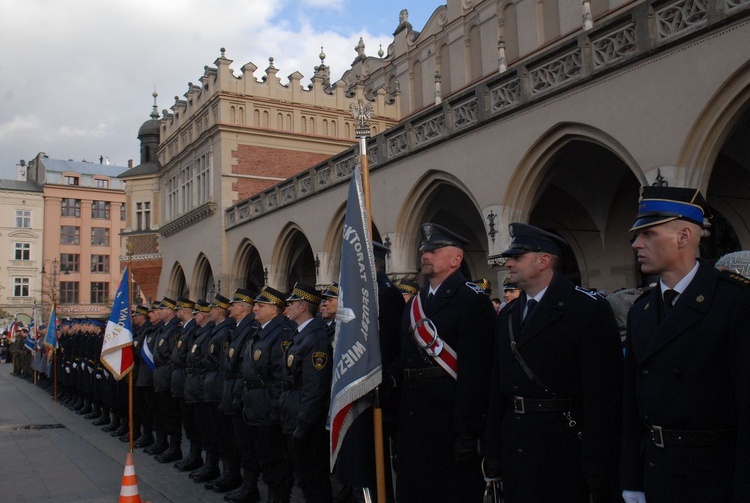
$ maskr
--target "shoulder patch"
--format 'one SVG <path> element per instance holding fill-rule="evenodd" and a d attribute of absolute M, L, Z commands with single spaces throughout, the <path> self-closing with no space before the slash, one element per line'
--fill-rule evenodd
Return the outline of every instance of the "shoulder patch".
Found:
<path fill-rule="evenodd" d="M 474 283 L 467 280 L 466 285 L 467 286 L 476 293 L 479 294 L 484 294 L 484 290 L 478 286 Z"/>
<path fill-rule="evenodd" d="M 723 270 L 719 272 L 719 277 L 723 279 L 736 284 L 740 284 L 746 286 L 750 286 L 750 279 L 746 278 L 740 274 L 732 271 Z"/>
<path fill-rule="evenodd" d="M 312 353 L 312 360 L 314 368 L 319 371 L 324 369 L 326 367 L 328 360 L 328 354 L 322 351 Z"/>
<path fill-rule="evenodd" d="M 597 293 L 591 290 L 589 290 L 579 286 L 575 286 L 575 290 L 584 294 L 590 297 L 595 300 L 599 297 Z"/>

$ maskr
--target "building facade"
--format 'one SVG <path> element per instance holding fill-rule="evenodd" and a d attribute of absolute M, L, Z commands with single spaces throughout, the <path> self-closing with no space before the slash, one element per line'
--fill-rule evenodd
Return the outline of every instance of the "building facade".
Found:
<path fill-rule="evenodd" d="M 50 159 L 42 151 L 28 164 L 28 180 L 43 188 L 44 204 L 43 258 L 39 268 L 40 296 L 43 303 L 51 303 L 56 298 L 58 316 L 83 317 L 107 316 L 121 277 L 121 232 L 125 226 L 125 200 L 124 183 L 116 177 L 127 168 L 93 163 Z"/>
<path fill-rule="evenodd" d="M 499 253 L 509 245 L 508 224 L 515 221 L 528 222 L 564 236 L 570 245 L 563 258 L 564 272 L 582 285 L 609 291 L 645 283 L 629 246 L 629 228 L 636 210 L 639 186 L 654 184 L 698 187 L 705 193 L 714 218 L 700 254 L 713 261 L 724 252 L 750 247 L 750 143 L 746 142 L 750 113 L 750 0 L 725 0 L 709 3 L 693 0 L 606 2 L 451 0 L 437 9 L 421 32 L 415 31 L 402 12 L 391 46 L 382 58 L 366 57 L 363 50 L 333 88 L 377 105 L 378 101 L 398 107 L 398 122 L 390 128 L 376 128 L 367 148 L 371 169 L 371 190 L 375 236 L 391 246 L 387 271 L 396 278 L 418 274 L 419 224 L 429 221 L 445 224 L 471 240 L 466 259 L 466 276 L 492 278 L 497 288 L 504 275 Z M 352 147 L 281 181 L 242 200 L 241 192 L 229 190 L 230 198 L 215 199 L 217 210 L 233 200 L 219 219 L 172 218 L 180 203 L 169 200 L 172 186 L 161 182 L 163 225 L 161 237 L 181 236 L 164 247 L 159 293 L 204 295 L 220 275 L 224 290 L 268 284 L 284 290 L 298 280 L 320 284 L 338 279 L 346 189 L 358 152 Z M 163 116 L 159 151 L 166 161 L 194 152 L 171 127 L 181 109 L 175 108 L 172 116 Z M 173 173 L 161 167 L 160 181 L 167 182 Z M 217 59 L 217 74 L 224 63 Z"/>
<path fill-rule="evenodd" d="M 12 316 L 17 315 L 28 323 L 35 303 L 40 301 L 41 281 L 39 274 L 43 258 L 44 201 L 42 187 L 32 182 L 11 180 L 0 180 L 0 249 L 2 253 L 0 272 L 0 308 L 4 313 Z"/>

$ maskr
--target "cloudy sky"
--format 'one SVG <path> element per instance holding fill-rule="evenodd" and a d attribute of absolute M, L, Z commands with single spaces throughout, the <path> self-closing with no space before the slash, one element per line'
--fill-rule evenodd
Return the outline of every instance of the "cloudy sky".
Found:
<path fill-rule="evenodd" d="M 136 131 L 151 113 L 153 89 L 157 89 L 159 110 L 169 107 L 188 90 L 188 82 L 198 82 L 205 65 L 212 65 L 224 46 L 236 72 L 248 61 L 259 67 L 255 77 L 261 78 L 271 56 L 282 80 L 296 70 L 304 75 L 303 85 L 309 84 L 322 44 L 335 82 L 356 57 L 354 47 L 362 36 L 369 56 L 376 56 L 381 43 L 385 51 L 398 24 L 400 9 L 407 8 L 414 30 L 421 30 L 435 9 L 446 0 L 238 0 L 1 0 L 0 5 L 0 178 L 16 179 L 16 166 L 22 158 L 27 161 L 43 150 L 51 158 L 97 161 L 102 154 L 113 164 L 126 166 L 129 158 L 138 163 L 139 147 Z"/>

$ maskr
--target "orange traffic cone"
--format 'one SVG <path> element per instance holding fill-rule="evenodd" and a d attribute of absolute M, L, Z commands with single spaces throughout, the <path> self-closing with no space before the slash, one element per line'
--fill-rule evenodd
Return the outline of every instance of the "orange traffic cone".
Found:
<path fill-rule="evenodd" d="M 126 456 L 126 460 L 119 499 L 119 503 L 141 503 L 133 461 L 132 453 L 128 452 Z"/>

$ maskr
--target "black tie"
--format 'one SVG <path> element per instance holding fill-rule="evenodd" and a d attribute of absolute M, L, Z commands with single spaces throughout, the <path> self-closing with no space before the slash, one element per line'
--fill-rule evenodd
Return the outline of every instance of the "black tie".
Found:
<path fill-rule="evenodd" d="M 680 293 L 675 290 L 669 289 L 664 291 L 663 296 L 664 313 L 665 315 L 670 311 L 673 306 L 674 302 L 676 298 Z"/>
<path fill-rule="evenodd" d="M 537 305 L 538 301 L 532 298 L 532 299 L 527 300 L 526 305 L 526 312 L 523 318 L 522 326 L 523 325 L 525 325 L 531 314 L 535 306 Z"/>
<path fill-rule="evenodd" d="M 434 305 L 434 301 L 435 297 L 434 293 L 430 292 L 428 295 L 427 300 L 427 305 L 426 303 L 427 310 L 431 311 L 433 309 Z"/>

